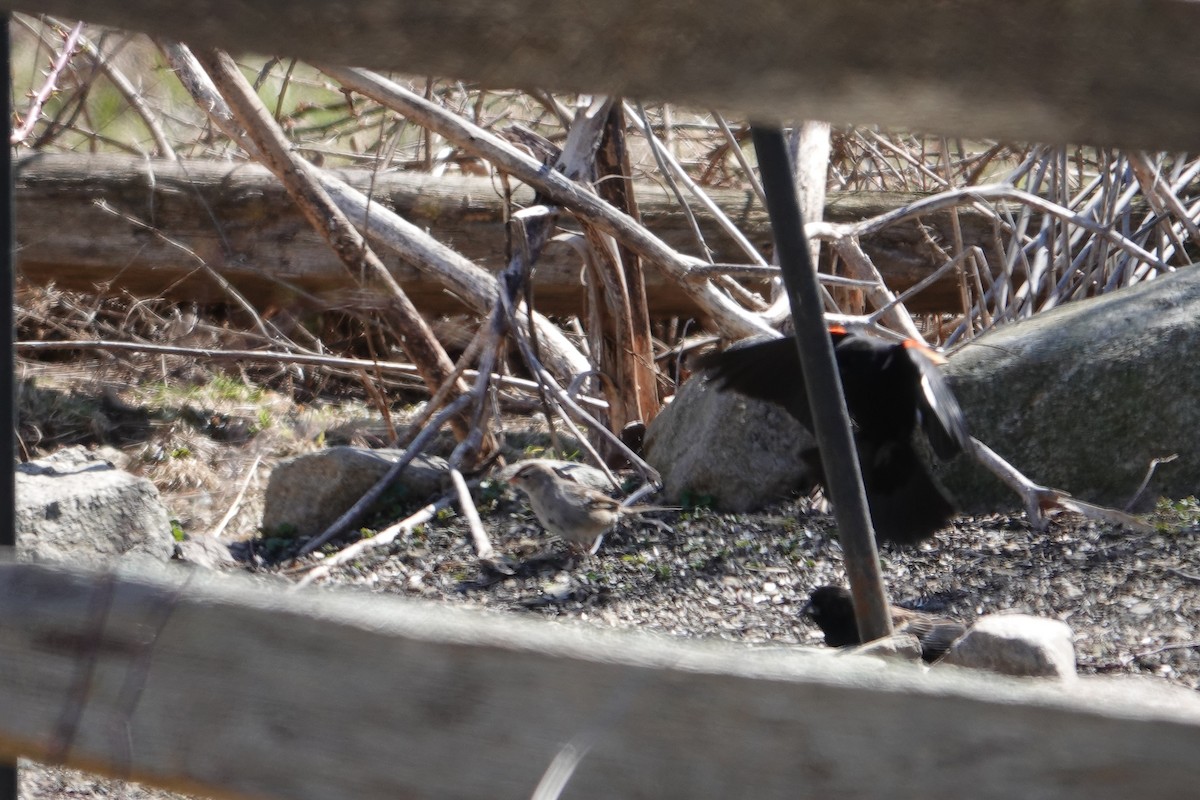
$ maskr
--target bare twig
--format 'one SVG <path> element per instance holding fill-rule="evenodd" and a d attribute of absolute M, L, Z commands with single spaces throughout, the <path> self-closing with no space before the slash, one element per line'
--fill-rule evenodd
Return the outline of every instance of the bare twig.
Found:
<path fill-rule="evenodd" d="M 421 453 L 445 423 L 469 407 L 473 399 L 470 395 L 463 394 L 446 406 L 430 424 L 426 426 L 407 448 L 399 460 L 349 509 L 340 516 L 321 533 L 302 546 L 297 556 L 303 556 L 312 552 L 345 530 L 361 518 L 380 497 L 414 458 Z"/>
<path fill-rule="evenodd" d="M 1133 660 L 1137 660 L 1149 657 L 1149 656 L 1177 650 L 1194 649 L 1200 649 L 1200 641 L 1190 641 L 1186 642 L 1178 642 L 1166 644 L 1159 647 L 1130 654 L 1129 658 Z"/>
<path fill-rule="evenodd" d="M 874 288 L 865 291 L 878 310 L 877 317 L 887 320 L 893 328 L 914 339 L 923 340 L 910 315 L 895 295 L 887 287 L 882 277 L 867 254 L 862 249 L 857 237 L 850 236 L 837 239 L 832 244 L 846 264 L 853 277 L 861 280 L 874 281 Z"/>
<path fill-rule="evenodd" d="M 64 37 L 63 47 L 57 58 L 53 61 L 42 85 L 32 97 L 24 119 L 13 131 L 10 137 L 10 145 L 16 145 L 26 140 L 41 117 L 42 108 L 57 89 L 58 80 L 62 72 L 66 68 L 78 47 L 84 24 L 79 21 Z"/>
<path fill-rule="evenodd" d="M 101 199 L 93 202 L 97 208 L 118 218 L 131 225 L 147 232 L 166 244 L 183 252 L 195 261 L 199 269 L 207 275 L 240 307 L 248 314 L 263 337 L 271 341 L 281 341 L 289 345 L 294 344 L 276 329 L 276 335 L 272 335 L 267 329 L 267 323 L 262 319 L 257 310 L 224 276 L 210 266 L 205 259 L 188 246 L 168 236 L 158 228 L 137 218 L 111 206 L 106 200 Z"/>
<path fill-rule="evenodd" d="M 300 353 L 229 349 L 197 348 L 147 343 L 98 340 L 90 341 L 20 341 L 13 345 L 18 352 L 43 352 L 63 350 L 92 350 L 112 352 L 141 352 L 151 354 L 170 355 L 216 361 L 245 361 L 271 363 L 291 363 L 354 371 L 371 368 L 387 373 L 417 376 L 417 370 L 414 364 L 386 361 L 375 361 Z M 528 391 L 536 391 L 538 382 L 493 373 L 489 379 L 504 387 Z M 580 395 L 577 402 L 598 409 L 605 409 L 608 405 L 603 399 Z M 472 369 L 464 369 L 462 374 L 470 378 L 478 377 L 479 371 Z"/>
<path fill-rule="evenodd" d="M 237 494 L 221 519 L 207 535 L 211 538 L 218 538 L 236 514 L 251 482 L 255 476 L 257 468 L 263 456 L 258 454 L 248 469 Z"/>
<path fill-rule="evenodd" d="M 85 53 L 109 80 L 142 121 L 154 140 L 158 155 L 173 161 L 178 157 L 157 117 L 146 102 L 143 94 L 86 36 L 80 35 L 77 40 L 80 50 Z M 46 17 L 47 21 L 65 29 L 65 24 L 51 17 Z"/>
<path fill-rule="evenodd" d="M 973 254 L 977 254 L 978 248 L 973 247 L 962 252 L 957 256 L 943 264 L 923 279 L 907 289 L 886 305 L 871 313 L 868 318 L 874 322 L 880 320 L 887 312 L 898 306 L 903 307 L 904 302 L 941 278 L 948 271 L 955 268 L 965 259 Z M 875 285 L 869 281 L 860 281 L 869 285 Z"/>
<path fill-rule="evenodd" d="M 677 160 L 654 134 L 643 106 L 639 103 L 635 112 L 627 108 L 627 113 L 641 121 L 643 134 L 650 145 L 663 177 L 676 195 L 677 199 L 687 216 L 695 238 L 704 253 L 709 254 L 709 249 L 704 241 L 690 208 L 678 188 L 677 183 L 682 183 L 700 202 L 721 227 L 750 259 L 754 263 L 764 267 L 768 263 L 754 246 L 711 199 L 705 191 L 693 181 Z"/>
<path fill-rule="evenodd" d="M 328 574 L 332 568 L 352 560 L 366 550 L 385 546 L 400 536 L 409 534 L 419 525 L 429 522 L 442 510 L 451 507 L 456 496 L 456 492 L 450 492 L 404 519 L 395 523 L 380 531 L 374 536 L 353 543 L 316 564 L 303 564 L 283 570 L 285 574 L 308 573 L 292 589 L 299 589 Z"/>
<path fill-rule="evenodd" d="M 743 171 L 743 176 L 747 181 L 762 206 L 766 207 L 766 198 L 760 181 L 750 165 L 740 144 L 724 118 L 719 112 L 712 112 L 713 116 L 721 130 L 728 146 Z"/>
<path fill-rule="evenodd" d="M 1156 470 L 1159 465 L 1173 462 L 1178 458 L 1178 454 L 1172 454 L 1165 457 L 1152 459 L 1143 479 L 1138 488 L 1133 494 L 1125 507 L 1127 511 L 1135 506 L 1147 488 Z"/>
<path fill-rule="evenodd" d="M 497 136 L 445 111 L 395 83 L 366 70 L 321 65 L 321 69 L 346 87 L 362 93 L 444 136 L 458 146 L 492 162 L 498 168 L 534 186 L 555 202 L 580 216 L 643 257 L 662 266 L 701 307 L 730 335 L 743 336 L 767 332 L 768 328 L 762 321 L 739 306 L 709 283 L 689 283 L 684 279 L 690 266 L 690 261 L 669 247 L 658 238 L 585 188 L 527 156 Z"/>
<path fill-rule="evenodd" d="M 1134 516 L 1119 510 L 1104 507 L 1078 500 L 1063 491 L 1046 487 L 1035 483 L 1021 473 L 986 445 L 972 437 L 972 455 L 1025 501 L 1027 516 L 1037 530 L 1045 530 L 1048 523 L 1046 512 L 1053 510 L 1071 511 L 1087 517 L 1125 526 L 1140 532 L 1154 532 L 1152 526 Z"/>
<path fill-rule="evenodd" d="M 1141 151 L 1134 151 L 1126 154 L 1142 188 L 1143 194 L 1154 204 L 1159 204 L 1176 217 L 1194 243 L 1200 242 L 1200 230 L 1192 214 L 1183 206 L 1172 187 L 1165 185 L 1158 171 L 1151 163 L 1147 154 Z M 1182 251 L 1183 243 L 1176 238 L 1177 247 Z"/>
<path fill-rule="evenodd" d="M 312 227 L 324 237 L 352 275 L 368 269 L 388 290 L 406 350 L 416 364 L 425 383 L 434 392 L 452 372 L 453 365 L 415 306 L 362 236 L 333 201 L 315 176 L 316 168 L 299 158 L 231 57 L 219 50 L 208 50 L 198 54 L 198 59 L 220 91 L 237 120 L 257 147 L 259 160 L 281 181 Z M 460 440 L 468 435 L 469 428 L 465 420 L 451 418 L 451 426 Z M 488 438 L 485 451 L 492 451 L 496 444 Z"/>
<path fill-rule="evenodd" d="M 364 220 L 372 240 L 396 252 L 407 261 L 446 285 L 450 291 L 479 313 L 489 313 L 499 288 L 492 275 L 455 251 L 439 242 L 427 233 L 379 204 L 371 204 L 368 197 L 327 172 L 317 171 L 315 176 L 344 213 L 353 220 Z M 222 131 L 249 153 L 257 153 L 257 147 L 244 134 L 226 103 L 190 50 L 184 45 L 163 40 L 160 47 L 181 81 L 199 105 Z M 539 313 L 532 318 L 546 344 L 549 365 L 558 374 L 568 376 L 587 369 L 587 361 L 555 326 Z"/>
<path fill-rule="evenodd" d="M 468 486 L 461 472 L 457 469 L 452 467 L 449 472 L 457 497 L 458 504 L 466 519 L 471 532 L 477 556 L 481 562 L 492 563 L 497 563 L 496 553 L 484 528 L 477 510 L 474 505 Z"/>
<path fill-rule="evenodd" d="M 1176 568 L 1167 568 L 1166 571 L 1170 574 L 1193 583 L 1200 583 L 1200 575 L 1195 574 Z"/>

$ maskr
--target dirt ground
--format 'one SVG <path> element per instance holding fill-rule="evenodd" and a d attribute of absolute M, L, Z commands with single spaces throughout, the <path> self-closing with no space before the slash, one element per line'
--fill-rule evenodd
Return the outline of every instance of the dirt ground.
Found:
<path fill-rule="evenodd" d="M 833 522 L 801 499 L 755 515 L 726 515 L 704 510 L 657 513 L 658 523 L 630 520 L 608 537 L 598 555 L 573 562 L 564 546 L 543 534 L 524 501 L 507 488 L 483 486 L 479 507 L 495 547 L 519 566 L 510 577 L 479 567 L 462 517 L 449 512 L 404 538 L 368 551 L 314 583 L 318 586 L 352 586 L 371 592 L 439 599 L 448 604 L 592 626 L 649 630 L 672 636 L 723 639 L 748 645 L 820 644 L 820 634 L 799 612 L 814 585 L 846 582 Z M 1200 689 L 1200 510 L 1194 500 L 1160 503 L 1153 533 L 1131 533 L 1064 516 L 1039 533 L 1018 515 L 960 519 L 933 540 L 915 549 L 882 548 L 881 561 L 890 597 L 899 604 L 966 619 L 993 612 L 1020 611 L 1064 620 L 1072 629 L 1081 673 L 1149 675 L 1193 690 Z M 284 457 L 334 442 L 376 443 L 384 434 L 379 416 L 357 401 L 314 401 L 303 405 L 269 390 L 142 370 L 142 381 L 129 380 L 128 364 L 105 356 L 50 363 L 23 362 L 22 439 L 32 455 L 66 444 L 105 445 L 119 449 L 127 468 L 154 480 L 181 528 L 190 536 L 208 535 L 232 509 L 220 537 L 242 554 L 268 552 L 257 532 L 266 480 L 274 463 Z M 55 768 L 25 764 L 21 774 L 22 799 L 115 796 L 156 799 L 175 795 Z M 232 569 L 282 572 L 272 564 L 250 561 Z M 350 543 L 334 542 L 327 552 Z"/>

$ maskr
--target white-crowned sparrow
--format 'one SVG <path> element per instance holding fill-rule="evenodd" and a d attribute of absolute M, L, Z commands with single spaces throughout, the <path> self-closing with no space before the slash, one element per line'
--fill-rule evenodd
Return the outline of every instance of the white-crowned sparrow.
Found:
<path fill-rule="evenodd" d="M 559 536 L 574 549 L 594 553 L 600 546 L 603 535 L 623 516 L 662 510 L 678 510 L 667 507 L 642 505 L 622 506 L 618 500 L 561 475 L 548 462 L 532 461 L 519 467 L 508 479 L 508 483 L 521 489 L 527 496 L 535 515 L 546 530 Z"/>

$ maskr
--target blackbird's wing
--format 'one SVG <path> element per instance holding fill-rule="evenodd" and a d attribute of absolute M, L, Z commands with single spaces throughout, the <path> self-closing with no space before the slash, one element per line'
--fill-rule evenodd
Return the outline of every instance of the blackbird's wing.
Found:
<path fill-rule="evenodd" d="M 970 436 L 963 413 L 947 381 L 941 371 L 939 359 L 922 345 L 914 342 L 905 348 L 909 358 L 917 370 L 919 377 L 919 391 L 918 404 L 920 424 L 935 454 L 942 460 L 948 460 L 968 449 Z"/>
<path fill-rule="evenodd" d="M 807 401 L 806 387 L 795 343 L 791 338 L 761 340 L 733 346 L 723 351 L 706 353 L 695 361 L 696 367 L 702 371 L 722 389 L 729 389 L 749 397 L 781 406 L 808 429 L 812 429 L 811 413 Z"/>
<path fill-rule="evenodd" d="M 898 632 L 914 634 L 920 640 L 923 661 L 930 662 L 936 661 L 946 654 L 954 643 L 966 633 L 967 628 L 963 623 L 953 620 L 928 616 L 917 612 L 909 612 L 905 609 L 893 608 L 893 624 Z"/>

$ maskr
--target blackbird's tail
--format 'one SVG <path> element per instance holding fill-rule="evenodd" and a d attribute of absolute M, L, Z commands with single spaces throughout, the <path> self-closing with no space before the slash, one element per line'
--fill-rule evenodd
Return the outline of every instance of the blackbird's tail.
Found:
<path fill-rule="evenodd" d="M 910 443 L 903 443 L 891 441 L 880 444 L 859 437 L 857 442 L 866 496 L 876 539 L 881 542 L 888 541 L 903 545 L 913 545 L 929 538 L 947 526 L 956 513 L 954 506 L 945 496 Z M 813 484 L 826 486 L 822 461 L 818 450 L 814 448 L 801 453 L 801 457 L 807 469 L 806 478 Z"/>
<path fill-rule="evenodd" d="M 864 486 L 877 539 L 881 541 L 891 541 L 901 545 L 912 545 L 929 538 L 948 525 L 957 511 L 935 482 L 927 466 L 920 458 L 909 441 L 893 441 L 877 444 L 860 438 L 858 446 L 864 479 Z"/>

